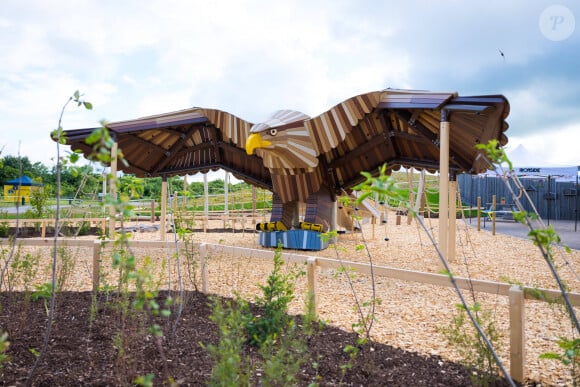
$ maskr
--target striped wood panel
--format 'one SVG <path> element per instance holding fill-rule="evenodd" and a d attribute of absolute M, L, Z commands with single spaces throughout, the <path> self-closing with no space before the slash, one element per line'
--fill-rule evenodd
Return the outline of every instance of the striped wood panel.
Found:
<path fill-rule="evenodd" d="M 338 145 L 351 131 L 365 115 L 369 114 L 374 108 L 378 102 L 380 96 L 380 92 L 373 92 L 353 97 L 335 106 L 328 111 L 306 122 L 306 126 L 312 138 L 313 145 L 318 153 L 322 153 L 327 152 Z"/>
<path fill-rule="evenodd" d="M 231 143 L 242 149 L 245 149 L 246 140 L 249 135 L 252 125 L 251 123 L 229 113 L 213 109 L 203 109 L 206 116 L 213 125 L 221 130 L 223 141 Z"/>
<path fill-rule="evenodd" d="M 318 168 L 312 172 L 290 175 L 284 175 L 272 173 L 273 190 L 279 194 L 282 201 L 285 202 L 294 200 L 298 200 L 305 203 L 310 194 L 319 190 L 323 180 L 319 168 Z"/>

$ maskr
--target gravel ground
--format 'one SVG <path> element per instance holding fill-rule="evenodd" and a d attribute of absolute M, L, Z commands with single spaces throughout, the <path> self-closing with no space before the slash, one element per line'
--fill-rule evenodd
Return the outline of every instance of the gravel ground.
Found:
<path fill-rule="evenodd" d="M 376 281 L 377 296 L 383 302 L 377 308 L 377 313 L 372 332 L 373 339 L 403 349 L 456 361 L 460 358 L 440 332 L 440 328 L 447 326 L 455 314 L 458 297 L 451 289 L 442 287 L 379 277 Z M 457 233 L 456 259 L 450 263 L 454 275 L 500 282 L 507 282 L 552 289 L 556 287 L 537 248 L 528 240 L 500 234 L 494 236 L 486 229 L 478 231 L 467 223 L 458 222 Z M 338 249 L 330 248 L 317 252 L 291 251 L 293 253 L 368 263 L 370 255 L 375 265 L 439 274 L 442 265 L 425 231 L 414 221 L 408 225 L 404 216 L 399 226 L 390 217 L 387 223 L 379 225 L 364 224 L 361 232 L 341 234 L 337 243 Z M 539 354 L 546 352 L 560 352 L 556 342 L 559 336 L 572 336 L 570 323 L 561 307 L 537 301 L 526 301 L 526 361 L 528 377 L 547 385 L 569 385 L 571 381 L 568 368 L 556 361 L 538 359 Z M 271 263 L 263 259 L 224 255 L 210 257 L 208 263 L 210 292 L 227 296 L 237 293 L 251 299 L 259 290 L 256 285 L 264 281 L 271 269 Z M 318 269 L 318 310 L 320 317 L 335 326 L 349 331 L 357 321 L 353 292 L 344 275 L 328 269 Z M 258 236 L 250 220 L 244 219 L 245 230 L 239 220 L 229 219 L 224 230 L 222 220 L 210 223 L 207 234 L 197 229 L 193 235 L 193 241 L 260 249 L 257 243 Z M 503 336 L 497 349 L 505 366 L 509 369 L 509 339 L 508 298 L 497 295 L 464 292 L 470 303 L 475 299 L 494 315 L 496 326 Z M 91 290 L 92 251 L 78 249 L 74 278 L 69 281 L 68 290 Z M 561 268 L 561 275 L 573 291 L 579 288 L 579 280 L 572 270 L 580 264 L 580 251 L 574 249 L 570 254 L 559 248 L 555 262 Z M 367 275 L 356 274 L 351 282 L 359 301 L 371 298 L 371 280 Z M 162 262 L 172 257 L 173 253 L 158 249 L 137 251 L 136 256 L 149 256 Z M 159 279 L 174 284 L 178 271 L 170 264 L 169 268 L 159 273 Z M 138 232 L 131 235 L 134 240 L 160 240 L 159 232 Z M 437 220 L 424 219 L 428 231 L 437 236 Z M 302 313 L 304 300 L 297 299 L 292 306 L 292 313 Z M 304 294 L 306 284 L 304 277 L 296 283 L 296 294 Z M 357 250 L 357 245 L 366 244 L 368 250 Z M 107 278 L 112 281 L 114 275 L 110 273 Z M 173 240 L 173 234 L 167 234 L 167 238 Z M 39 275 L 49 275 L 47 270 Z"/>

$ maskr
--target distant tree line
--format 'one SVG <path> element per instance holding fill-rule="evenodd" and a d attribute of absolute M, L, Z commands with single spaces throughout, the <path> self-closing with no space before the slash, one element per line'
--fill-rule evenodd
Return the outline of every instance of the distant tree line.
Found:
<path fill-rule="evenodd" d="M 76 198 L 84 200 L 98 200 L 98 194 L 103 191 L 103 173 L 90 164 L 82 166 L 62 166 L 61 171 L 61 189 L 60 196 L 64 198 Z M 56 166 L 48 167 L 40 162 L 33 163 L 26 157 L 17 157 L 8 155 L 0 158 L 0 184 L 22 176 L 27 176 L 35 181 L 43 184 L 45 192 L 50 196 L 56 196 Z M 118 178 L 117 185 L 118 192 L 127 193 L 131 199 L 138 199 L 142 198 L 160 200 L 162 179 L 158 177 L 154 178 L 138 178 L 133 175 L 124 174 Z M 175 176 L 168 179 L 168 185 L 171 193 L 176 192 L 183 192 L 184 185 L 183 177 Z M 192 182 L 187 184 L 187 192 L 194 197 L 200 197 L 204 195 L 204 184 L 200 182 Z M 208 191 L 209 195 L 224 193 L 224 182 L 221 178 L 208 182 Z M 228 188 L 230 192 L 236 192 L 240 190 L 249 188 L 248 184 L 242 182 L 235 184 L 231 184 Z M 3 190 L 0 190 L 0 195 L 3 195 Z"/>

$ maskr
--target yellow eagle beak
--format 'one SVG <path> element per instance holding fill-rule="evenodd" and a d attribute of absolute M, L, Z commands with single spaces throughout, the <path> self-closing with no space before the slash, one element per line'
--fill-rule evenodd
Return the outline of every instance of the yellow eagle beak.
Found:
<path fill-rule="evenodd" d="M 248 155 L 252 155 L 254 151 L 254 149 L 259 148 L 261 148 L 269 146 L 273 143 L 269 142 L 271 141 L 263 140 L 260 134 L 258 133 L 253 133 L 247 138 L 246 143 L 246 151 Z"/>

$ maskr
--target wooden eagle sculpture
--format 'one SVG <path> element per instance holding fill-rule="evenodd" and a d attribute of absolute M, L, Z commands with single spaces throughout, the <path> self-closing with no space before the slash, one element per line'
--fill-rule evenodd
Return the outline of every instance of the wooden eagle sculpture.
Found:
<path fill-rule="evenodd" d="M 433 172 L 439 169 L 440 126 L 442 119 L 450 123 L 449 161 L 451 177 L 462 172 L 477 174 L 487 170 L 488 164 L 474 145 L 496 139 L 502 147 L 507 143 L 505 119 L 509 113 L 509 104 L 505 97 L 497 95 L 463 97 L 454 92 L 435 92 L 411 90 L 386 89 L 353 96 L 314 118 L 296 111 L 280 110 L 261 123 L 251 123 L 229 113 L 215 109 L 194 108 L 126 121 L 113 122 L 107 125 L 128 163 L 119 169 L 139 177 L 166 177 L 222 169 L 230 172 L 238 179 L 273 192 L 272 223 L 258 226 L 265 230 L 284 230 L 299 226 L 298 203 L 307 203 L 302 227 L 318 231 L 331 229 L 334 222 L 332 208 L 337 196 L 349 191 L 363 180 L 362 171 L 374 173 L 385 163 L 389 171 L 404 167 L 412 167 Z M 68 145 L 88 156 L 92 150 L 84 141 L 94 129 L 65 130 Z"/>

